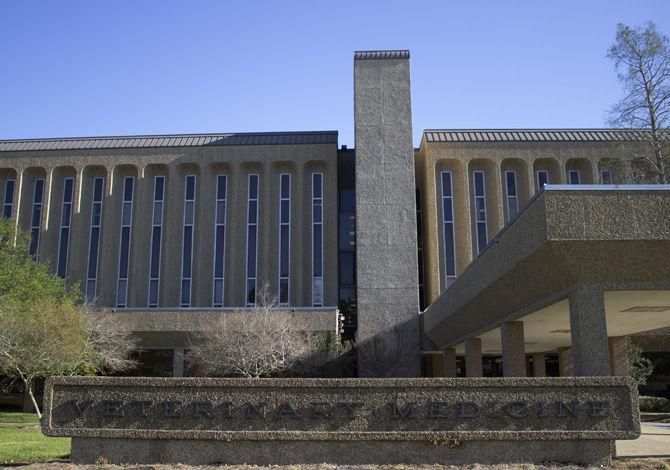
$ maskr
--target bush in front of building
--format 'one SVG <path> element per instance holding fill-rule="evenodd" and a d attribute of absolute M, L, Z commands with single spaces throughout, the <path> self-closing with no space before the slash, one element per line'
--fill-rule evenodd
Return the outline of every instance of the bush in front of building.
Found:
<path fill-rule="evenodd" d="M 667 398 L 659 397 L 643 396 L 639 396 L 639 407 L 641 412 L 670 412 L 670 402 Z"/>

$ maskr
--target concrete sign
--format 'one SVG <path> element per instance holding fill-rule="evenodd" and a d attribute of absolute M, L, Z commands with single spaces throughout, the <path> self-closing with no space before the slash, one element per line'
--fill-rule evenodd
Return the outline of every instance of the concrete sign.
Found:
<path fill-rule="evenodd" d="M 94 462 L 100 458 L 119 463 L 178 462 L 200 464 L 217 462 L 267 464 L 321 462 L 339 463 L 502 462 L 559 460 L 581 463 L 603 462 L 609 458 L 613 439 L 633 439 L 639 436 L 639 418 L 636 388 L 630 379 L 617 377 L 559 378 L 419 379 L 214 379 L 59 377 L 47 380 L 43 432 L 49 436 L 73 436 L 72 458 L 75 463 Z"/>

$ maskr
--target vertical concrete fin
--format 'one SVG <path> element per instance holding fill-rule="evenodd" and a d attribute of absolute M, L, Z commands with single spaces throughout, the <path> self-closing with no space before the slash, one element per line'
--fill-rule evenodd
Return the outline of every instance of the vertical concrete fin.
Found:
<path fill-rule="evenodd" d="M 365 51 L 354 53 L 355 136 L 356 152 L 358 316 L 357 342 L 359 346 L 359 374 L 363 376 L 418 376 L 420 372 L 420 347 L 414 162 L 412 136 L 409 55 L 409 51 Z"/>

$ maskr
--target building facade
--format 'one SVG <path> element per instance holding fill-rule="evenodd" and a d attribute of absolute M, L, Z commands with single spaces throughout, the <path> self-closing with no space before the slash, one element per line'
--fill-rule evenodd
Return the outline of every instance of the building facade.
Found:
<path fill-rule="evenodd" d="M 426 324 L 461 276 L 542 193 L 546 185 L 574 185 L 587 191 L 597 185 L 614 190 L 615 174 L 610 162 L 620 144 L 643 140 L 642 132 L 610 129 L 569 129 L 425 130 L 419 148 L 412 149 L 409 51 L 368 51 L 354 54 L 356 149 L 338 148 L 337 131 L 35 139 L 0 141 L 0 187 L 3 191 L 3 216 L 31 234 L 30 252 L 65 280 L 78 283 L 87 302 L 126 321 L 139 336 L 144 351 L 161 351 L 172 362 L 166 373 L 183 375 L 183 356 L 191 333 L 212 327 L 219 315 L 239 315 L 256 304 L 258 291 L 266 284 L 278 302 L 278 312 L 303 321 L 307 329 L 326 331 L 338 330 L 339 312 L 345 313 L 344 334 L 358 339 L 361 375 L 420 375 L 420 351 L 425 375 L 455 375 L 454 361 L 467 353 Z M 550 370 L 561 353 L 556 346 L 541 352 Z M 644 326 L 669 327 L 667 314 Z M 496 375 L 495 361 L 504 355 L 497 348 L 487 373 Z"/>

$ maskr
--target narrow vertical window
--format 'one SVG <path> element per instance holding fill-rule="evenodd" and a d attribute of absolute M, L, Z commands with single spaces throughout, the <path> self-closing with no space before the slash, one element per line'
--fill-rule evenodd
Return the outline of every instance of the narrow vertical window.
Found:
<path fill-rule="evenodd" d="M 247 220 L 246 260 L 246 271 L 245 275 L 246 293 L 246 307 L 254 307 L 256 303 L 257 281 L 256 277 L 257 265 L 258 220 L 259 186 L 259 174 L 248 174 L 248 197 Z"/>
<path fill-rule="evenodd" d="M 323 306 L 323 177 L 322 173 L 313 173 L 312 176 L 312 306 L 319 307 Z"/>
<path fill-rule="evenodd" d="M 224 286 L 225 252 L 226 222 L 227 182 L 227 175 L 218 175 L 217 178 L 214 237 L 213 284 L 212 307 L 223 307 L 224 303 Z"/>
<path fill-rule="evenodd" d="M 13 209 L 13 202 L 15 186 L 15 180 L 11 179 L 6 181 L 5 188 L 4 196 L 3 213 L 3 218 L 11 218 Z"/>
<path fill-rule="evenodd" d="M 612 174 L 611 170 L 602 170 L 601 173 L 601 184 L 613 184 L 612 181 Z"/>
<path fill-rule="evenodd" d="M 475 211 L 476 233 L 477 237 L 476 244 L 478 254 L 485 248 L 488 242 L 487 223 L 486 195 L 485 186 L 485 173 L 482 171 L 473 171 L 474 193 L 474 205 Z"/>
<path fill-rule="evenodd" d="M 34 194 L 31 215 L 30 238 L 29 254 L 34 255 L 36 260 L 38 259 L 38 254 L 40 234 L 42 213 L 42 209 L 44 188 L 44 179 L 40 178 L 37 178 L 34 183 Z"/>
<path fill-rule="evenodd" d="M 540 170 L 536 172 L 536 176 L 537 190 L 538 192 L 542 190 L 546 184 L 549 184 L 549 176 L 547 171 L 545 170 Z"/>
<path fill-rule="evenodd" d="M 57 265 L 57 274 L 62 278 L 67 278 L 67 266 L 69 246 L 69 239 L 71 220 L 73 199 L 74 187 L 74 179 L 70 177 L 64 179 L 64 183 L 62 203 L 60 225 Z"/>
<path fill-rule="evenodd" d="M 89 233 L 89 242 L 85 296 L 87 302 L 94 302 L 96 295 L 99 254 L 99 245 L 102 216 L 104 185 L 104 178 L 100 177 L 96 177 L 93 182 L 90 226 Z"/>
<path fill-rule="evenodd" d="M 578 170 L 570 170 L 569 173 L 569 184 L 574 185 L 579 185 L 580 183 L 580 171 Z"/>
<path fill-rule="evenodd" d="M 128 291 L 129 263 L 131 244 L 132 213 L 133 207 L 134 185 L 135 177 L 124 177 L 123 189 L 119 243 L 120 245 L 117 284 L 117 298 L 116 305 L 119 309 L 127 307 L 128 301 Z"/>
<path fill-rule="evenodd" d="M 156 308 L 159 306 L 160 292 L 160 278 L 162 239 L 165 180 L 165 176 L 154 176 L 154 183 L 152 213 L 152 225 L 149 270 L 148 293 L 148 308 Z"/>
<path fill-rule="evenodd" d="M 518 197 L 516 171 L 506 171 L 505 174 L 506 201 L 507 205 L 507 218 L 508 222 L 512 220 L 516 215 L 518 211 Z"/>
<path fill-rule="evenodd" d="M 290 174 L 280 174 L 280 180 L 279 203 L 279 275 L 278 283 L 279 289 L 279 305 L 289 305 L 290 279 L 290 227 L 291 207 L 290 203 L 291 185 L 291 178 Z"/>
<path fill-rule="evenodd" d="M 443 234 L 444 258 L 444 263 L 445 287 L 449 287 L 456 279 L 455 222 L 454 218 L 453 197 L 453 184 L 451 171 L 443 171 L 441 174 L 442 212 Z"/>
<path fill-rule="evenodd" d="M 192 266 L 195 220 L 195 209 L 196 179 L 196 175 L 186 175 L 185 180 L 183 227 L 182 258 L 181 283 L 180 307 L 190 307 L 192 300 Z"/>

